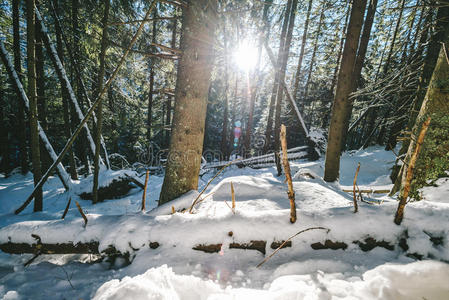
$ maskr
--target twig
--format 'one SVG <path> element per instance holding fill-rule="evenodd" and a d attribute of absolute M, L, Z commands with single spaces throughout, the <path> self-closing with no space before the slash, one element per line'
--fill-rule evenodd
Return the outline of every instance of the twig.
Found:
<path fill-rule="evenodd" d="M 86 227 L 88 222 L 88 220 L 81 207 L 79 203 L 77 202 L 79 201 L 75 201 L 76 205 L 78 209 L 78 210 L 83 218 L 85 223 L 84 222 L 84 227 Z"/>
<path fill-rule="evenodd" d="M 358 211 L 358 207 L 356 193 L 356 183 L 358 175 L 360 168 L 360 162 L 359 162 L 357 167 L 353 182 L 353 197 L 354 209 L 354 213 L 357 213 Z"/>
<path fill-rule="evenodd" d="M 330 230 L 330 229 L 322 227 L 312 227 L 300 231 L 290 237 L 281 244 L 271 255 L 266 258 L 260 263 L 255 267 L 258 268 L 261 266 L 270 259 L 275 254 L 288 242 L 293 238 L 302 233 L 310 230 L 314 230 L 318 229 L 323 230 L 327 230 L 327 234 Z"/>
<path fill-rule="evenodd" d="M 213 180 L 226 168 L 230 165 L 239 160 L 241 160 L 242 159 L 237 159 L 229 162 L 219 170 L 213 178 L 209 180 L 209 181 L 199 194 L 195 200 L 193 202 L 190 208 L 189 209 L 189 213 L 192 213 L 193 208 L 197 203 L 199 199 L 204 192 Z"/>
<path fill-rule="evenodd" d="M 42 250 L 42 244 L 40 236 L 39 236 L 35 234 L 31 234 L 32 237 L 37 240 L 36 249 L 37 250 L 35 254 L 31 259 L 24 263 L 24 267 L 26 267 L 32 263 L 36 258 L 42 254 L 41 248 Z"/>
<path fill-rule="evenodd" d="M 64 211 L 61 219 L 64 219 L 67 213 L 68 213 L 69 207 L 71 203 L 71 197 L 69 197 L 69 200 L 66 207 Z"/>
<path fill-rule="evenodd" d="M 147 187 L 149 176 L 149 170 L 147 170 L 146 173 L 145 181 L 144 185 L 144 189 L 142 197 L 142 206 L 141 210 L 144 211 L 145 211 L 145 205 L 146 195 Z"/>
<path fill-rule="evenodd" d="M 235 194 L 234 187 L 232 181 L 230 182 L 231 188 L 232 203 L 232 207 L 231 209 L 234 215 L 235 213 Z"/>
<path fill-rule="evenodd" d="M 295 223 L 297 219 L 296 211 L 295 198 L 295 193 L 293 187 L 291 172 L 289 163 L 288 159 L 287 146 L 286 132 L 286 128 L 284 124 L 281 125 L 280 134 L 281 146 L 283 155 L 282 158 L 283 163 L 284 167 L 284 172 L 287 180 L 288 186 L 288 196 L 290 204 L 290 221 L 291 223 Z"/>
<path fill-rule="evenodd" d="M 411 186 L 411 182 L 413 177 L 413 171 L 422 145 L 428 128 L 430 124 L 431 118 L 430 115 L 423 124 L 418 137 L 417 141 L 416 146 L 410 160 L 406 175 L 404 186 L 400 193 L 399 198 L 399 202 L 394 221 L 397 226 L 401 224 L 403 217 L 404 210 L 410 190 Z"/>

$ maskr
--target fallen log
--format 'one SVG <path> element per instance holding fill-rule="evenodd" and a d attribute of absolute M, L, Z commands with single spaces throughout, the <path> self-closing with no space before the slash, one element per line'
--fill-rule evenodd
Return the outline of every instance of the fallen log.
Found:
<path fill-rule="evenodd" d="M 381 189 L 377 190 L 373 189 L 363 189 L 358 191 L 361 193 L 367 193 L 384 194 L 388 193 L 391 191 L 388 189 Z M 353 189 L 342 189 L 343 192 L 353 193 Z"/>

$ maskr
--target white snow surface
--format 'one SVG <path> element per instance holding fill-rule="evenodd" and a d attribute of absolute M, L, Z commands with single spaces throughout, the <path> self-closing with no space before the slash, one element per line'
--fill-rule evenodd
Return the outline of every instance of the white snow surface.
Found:
<path fill-rule="evenodd" d="M 198 191 L 193 191 L 156 209 L 163 178 L 158 176 L 150 176 L 147 192 L 147 212 L 140 212 L 142 191 L 137 188 L 121 199 L 107 200 L 94 206 L 90 201 L 82 200 L 76 195 L 91 189 L 91 176 L 74 183 L 70 193 L 65 192 L 57 178 L 51 178 L 44 186 L 44 212 L 31 213 L 31 205 L 19 216 L 12 214 L 32 190 L 32 176 L 14 175 L 8 178 L 0 178 L 0 242 L 35 242 L 31 234 L 38 234 L 44 243 L 99 241 L 101 251 L 112 245 L 120 251 L 130 253 L 133 260 L 127 267 L 120 258 L 113 262 L 89 263 L 95 258 L 90 255 L 41 255 L 27 268 L 22 267 L 33 255 L 10 255 L 0 251 L 0 299 L 254 299 L 432 299 L 449 299 L 449 241 L 449 203 L 448 180 L 442 179 L 436 182 L 437 186 L 423 188 L 424 201 L 408 203 L 404 221 L 399 227 L 392 222 L 398 201 L 383 194 L 366 195 L 364 199 L 376 204 L 359 203 L 359 213 L 353 214 L 352 194 L 340 191 L 343 186 L 351 186 L 357 162 L 362 163 L 358 179 L 359 186 L 374 188 L 389 188 L 388 173 L 395 159 L 393 154 L 378 147 L 371 147 L 362 151 L 346 153 L 342 156 L 340 182 L 330 184 L 322 181 L 324 160 L 313 162 L 300 161 L 292 163 L 298 220 L 294 225 L 289 223 L 289 204 L 286 193 L 285 176 L 275 177 L 275 168 L 255 169 L 230 167 L 216 178 L 203 195 L 193 214 L 183 213 L 198 196 Z M 267 240 L 266 257 L 272 253 L 271 242 L 284 240 L 301 230 L 317 225 L 331 230 L 310 230 L 292 239 L 292 248 L 282 249 L 260 268 L 255 268 L 266 256 L 255 250 L 229 249 L 230 242 L 247 243 L 253 240 Z M 364 253 L 354 241 L 363 241 L 368 237 L 396 245 L 393 251 L 378 247 Z M 347 250 L 313 250 L 310 245 L 327 239 L 347 243 Z M 131 171 L 103 171 L 100 177 L 101 185 L 106 185 L 114 179 L 123 175 L 139 176 Z M 197 244 L 222 244 L 221 252 L 211 254 L 191 249 Z M 86 229 L 73 201 L 79 201 L 89 220 Z M 231 204 L 230 181 L 234 185 L 236 197 L 236 214 L 227 206 Z M 396 244 L 407 231 L 408 250 L 404 251 Z M 70 196 L 72 202 L 66 220 L 59 220 Z M 200 190 L 214 174 L 208 173 L 200 177 Z M 149 249 L 149 242 L 157 242 L 161 245 L 156 249 Z M 415 261 L 414 254 L 422 255 L 424 261 Z M 177 212 L 172 215 L 172 205 Z"/>

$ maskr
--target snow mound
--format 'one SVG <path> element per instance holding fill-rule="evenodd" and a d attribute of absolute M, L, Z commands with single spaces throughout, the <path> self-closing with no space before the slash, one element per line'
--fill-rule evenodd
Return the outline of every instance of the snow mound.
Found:
<path fill-rule="evenodd" d="M 165 265 L 150 269 L 143 274 L 132 277 L 126 277 L 121 280 L 114 279 L 103 284 L 96 292 L 94 300 L 133 299 L 137 300 L 152 299 L 211 299 L 270 299 L 363 299 L 403 300 L 434 299 L 446 299 L 449 294 L 449 287 L 446 283 L 449 279 L 449 264 L 433 261 L 421 261 L 403 265 L 385 264 L 368 271 L 363 274 L 362 278 L 346 276 L 342 273 L 327 274 L 320 271 L 312 274 L 283 276 L 277 278 L 270 284 L 268 289 L 263 290 L 228 287 L 224 288 L 209 280 L 203 280 L 192 275 L 178 275 Z"/>

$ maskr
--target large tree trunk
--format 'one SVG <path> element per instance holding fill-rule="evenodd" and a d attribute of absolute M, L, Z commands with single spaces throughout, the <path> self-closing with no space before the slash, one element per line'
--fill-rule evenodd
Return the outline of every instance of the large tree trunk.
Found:
<path fill-rule="evenodd" d="M 362 36 L 361 34 L 360 42 L 354 67 L 352 84 L 350 93 L 355 92 L 359 86 L 361 82 L 361 74 L 364 63 L 369 41 L 372 27 L 377 6 L 378 0 L 370 0 L 367 11 L 363 27 Z M 349 124 L 351 118 L 353 105 L 353 101 L 349 101 L 350 103 L 349 112 L 349 116 L 346 118 L 343 131 L 344 135 L 342 139 L 342 149 L 344 149 L 346 144 L 346 137 L 348 132 Z"/>
<path fill-rule="evenodd" d="M 28 87 L 28 92 L 30 104 L 30 134 L 33 172 L 35 185 L 37 185 L 40 180 L 42 175 L 41 173 L 39 141 L 38 126 L 37 97 L 36 86 L 36 77 L 35 54 L 35 0 L 26 0 L 27 16 L 27 65 Z M 42 189 L 39 189 L 35 196 L 34 207 L 34 211 L 42 211 L 43 206 L 42 199 L 43 198 Z"/>
<path fill-rule="evenodd" d="M 213 60 L 213 50 L 216 19 L 215 11 L 217 2 L 208 0 L 199 0 L 189 2 L 189 7 L 184 9 L 183 16 L 183 33 L 181 39 L 181 47 L 183 54 L 179 62 L 175 98 L 176 103 L 174 113 L 169 157 L 163 184 L 160 196 L 159 205 L 169 201 L 189 191 L 198 187 L 198 177 L 200 168 L 204 136 L 208 92 Z"/>
<path fill-rule="evenodd" d="M 285 36 L 287 32 L 292 0 L 288 0 L 283 22 L 280 39 L 280 43 L 277 60 L 274 69 L 275 74 L 274 75 L 274 79 L 269 106 L 269 111 L 267 121 L 267 125 L 265 135 L 265 144 L 264 151 L 267 152 L 272 146 L 273 117 L 275 109 L 276 99 L 279 83 L 280 69 L 282 59 L 282 55 L 285 44 Z"/>
<path fill-rule="evenodd" d="M 26 117 L 24 112 L 25 108 L 19 96 L 18 96 L 18 115 L 17 113 L 18 125 L 17 134 L 19 142 L 19 157 L 21 169 L 22 174 L 26 174 L 29 170 L 28 163 L 28 157 L 26 141 Z M 14 66 L 15 70 L 20 77 L 22 73 L 21 57 L 20 48 L 20 25 L 19 10 L 20 0 L 12 0 L 13 26 L 13 38 L 14 60 Z"/>
<path fill-rule="evenodd" d="M 297 67 L 293 89 L 293 95 L 292 95 L 295 100 L 298 96 L 299 83 L 301 74 L 302 66 L 307 38 L 309 24 L 312 5 L 313 4 L 313 0 L 309 0 L 308 5 L 305 23 L 304 26 L 302 38 L 301 43 L 300 53 L 299 55 Z"/>
<path fill-rule="evenodd" d="M 101 99 L 98 104 L 96 113 L 97 119 L 96 125 L 95 144 L 94 167 L 93 190 L 92 189 L 93 198 L 93 202 L 94 204 L 98 202 L 98 180 L 100 168 L 100 152 L 101 146 L 102 124 L 103 116 L 102 107 L 103 107 Z M 108 32 L 107 29 L 109 16 L 110 0 L 105 1 L 104 13 L 102 22 L 103 30 L 100 53 L 99 58 L 100 63 L 98 75 L 98 86 L 96 94 L 96 97 L 98 97 L 103 89 L 103 85 L 105 72 L 105 58 L 107 47 Z"/>
<path fill-rule="evenodd" d="M 351 12 L 347 35 L 342 57 L 341 67 L 339 72 L 337 88 L 333 106 L 328 138 L 328 144 L 326 152 L 325 169 L 324 180 L 330 182 L 337 180 L 339 176 L 340 160 L 342 141 L 345 134 L 344 132 L 346 119 L 349 118 L 352 101 L 348 96 L 351 91 L 353 76 L 353 72 L 363 19 L 364 12 L 366 5 L 366 0 L 354 0 Z"/>

